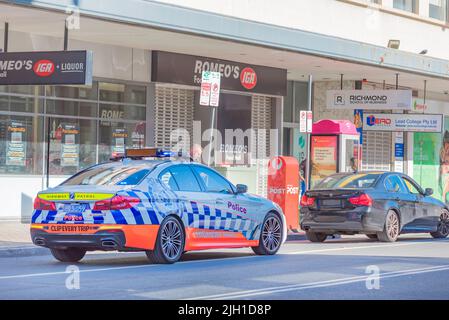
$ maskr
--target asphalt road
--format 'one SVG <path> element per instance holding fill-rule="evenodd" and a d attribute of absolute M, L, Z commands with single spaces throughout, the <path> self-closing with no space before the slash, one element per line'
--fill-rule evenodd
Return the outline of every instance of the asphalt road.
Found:
<path fill-rule="evenodd" d="M 287 242 L 276 256 L 255 256 L 250 249 L 222 250 L 187 253 L 179 263 L 172 265 L 149 265 L 144 253 L 90 253 L 78 264 L 79 274 L 67 273 L 66 268 L 71 265 L 57 262 L 50 256 L 0 258 L 0 299 L 252 299 L 403 299 L 449 299 L 449 240 L 435 240 L 426 235 L 402 235 L 397 243 L 381 243 L 366 239 L 362 236 L 331 240 L 321 244 L 313 244 L 306 241 Z M 66 284 L 77 287 L 79 278 L 79 289 L 67 289 Z"/>

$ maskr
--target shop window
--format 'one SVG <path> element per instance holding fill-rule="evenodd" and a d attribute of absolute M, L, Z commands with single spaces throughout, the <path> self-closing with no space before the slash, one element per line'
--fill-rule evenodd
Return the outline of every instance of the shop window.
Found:
<path fill-rule="evenodd" d="M 0 174 L 42 174 L 43 148 L 43 118 L 35 116 L 8 116 L 0 115 Z"/>
<path fill-rule="evenodd" d="M 142 86 L 127 85 L 123 84 L 109 83 L 99 82 L 100 101 L 105 101 L 125 103 L 138 104 L 142 104 L 142 105 L 146 103 L 146 88 Z"/>
<path fill-rule="evenodd" d="M 299 123 L 300 111 L 303 110 L 307 110 L 308 100 L 308 83 L 306 82 L 288 81 L 287 86 L 287 95 L 284 99 L 284 116 L 283 118 L 284 122 Z"/>
<path fill-rule="evenodd" d="M 429 17 L 432 18 L 444 21 L 448 20 L 447 19 L 447 11 L 448 9 L 447 4 L 448 0 L 429 0 Z"/>
<path fill-rule="evenodd" d="M 45 91 L 46 89 L 46 97 L 54 97 L 74 99 L 91 100 L 97 100 L 98 92 L 98 83 L 94 81 L 92 86 L 46 86 Z"/>
<path fill-rule="evenodd" d="M 97 103 L 93 102 L 76 101 L 68 100 L 60 100 L 46 99 L 46 110 L 47 114 L 64 115 L 72 116 L 93 117 L 97 117 Z"/>
<path fill-rule="evenodd" d="M 50 118 L 50 150 L 49 154 L 50 170 L 50 175 L 71 175 L 96 163 L 96 139 L 97 135 L 96 128 L 96 120 L 86 120 L 66 118 Z"/>
<path fill-rule="evenodd" d="M 283 118 L 284 122 L 293 122 L 293 81 L 288 81 L 287 84 L 287 95 L 288 96 L 284 97 L 284 101 Z"/>
<path fill-rule="evenodd" d="M 417 0 L 393 0 L 393 8 L 394 8 L 410 12 L 414 13 L 418 13 Z"/>
<path fill-rule="evenodd" d="M 43 113 L 44 107 L 44 100 L 37 97 L 22 96 L 8 95 L 0 95 L 0 111 L 16 112 L 35 113 Z"/>

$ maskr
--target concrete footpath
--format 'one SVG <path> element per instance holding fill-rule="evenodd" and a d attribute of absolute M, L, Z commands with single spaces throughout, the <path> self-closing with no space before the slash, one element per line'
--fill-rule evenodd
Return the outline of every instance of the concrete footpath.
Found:
<path fill-rule="evenodd" d="M 31 240 L 29 228 L 29 224 L 14 220 L 0 220 L 0 258 L 42 255 L 50 254 L 49 249 L 40 247 L 34 245 Z M 288 236 L 287 241 L 297 241 L 306 239 L 304 232 L 298 233 L 290 233 Z"/>

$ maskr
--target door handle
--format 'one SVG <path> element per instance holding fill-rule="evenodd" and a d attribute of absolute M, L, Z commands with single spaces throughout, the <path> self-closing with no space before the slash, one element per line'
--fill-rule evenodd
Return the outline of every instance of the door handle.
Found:
<path fill-rule="evenodd" d="M 224 204 L 225 203 L 223 199 L 216 199 L 216 204 Z"/>

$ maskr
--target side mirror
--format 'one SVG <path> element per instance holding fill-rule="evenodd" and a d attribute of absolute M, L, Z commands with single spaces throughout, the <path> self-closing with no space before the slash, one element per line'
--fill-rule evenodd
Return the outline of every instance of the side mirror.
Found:
<path fill-rule="evenodd" d="M 432 188 L 426 188 L 424 194 L 425 196 L 429 196 L 433 195 L 434 192 Z"/>
<path fill-rule="evenodd" d="M 247 185 L 241 184 L 237 184 L 236 189 L 237 187 L 237 194 L 242 194 L 247 193 L 248 189 Z"/>

